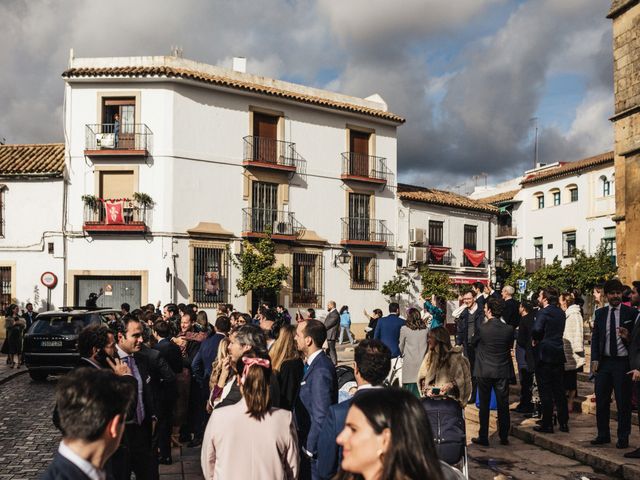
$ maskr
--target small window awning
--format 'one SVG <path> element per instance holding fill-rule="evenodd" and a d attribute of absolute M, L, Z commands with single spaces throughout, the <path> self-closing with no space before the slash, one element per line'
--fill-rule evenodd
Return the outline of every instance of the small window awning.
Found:
<path fill-rule="evenodd" d="M 199 222 L 197 226 L 187 230 L 188 234 L 193 237 L 209 237 L 213 238 L 220 237 L 224 237 L 226 238 L 234 236 L 233 232 L 227 230 L 222 227 L 219 223 L 207 222 Z"/>

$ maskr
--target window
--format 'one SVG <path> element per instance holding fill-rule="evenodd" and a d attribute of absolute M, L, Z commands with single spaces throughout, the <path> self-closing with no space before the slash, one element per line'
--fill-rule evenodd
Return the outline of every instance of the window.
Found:
<path fill-rule="evenodd" d="M 135 149 L 135 115 L 136 103 L 135 98 L 104 98 L 102 108 L 102 131 L 99 133 L 114 133 L 116 136 L 114 147 L 121 149 Z M 115 115 L 119 115 L 119 132 L 116 126 L 116 119 Z"/>
<path fill-rule="evenodd" d="M 0 306 L 3 313 L 9 307 L 12 302 L 12 267 L 8 266 L 0 266 Z"/>
<path fill-rule="evenodd" d="M 254 112 L 253 115 L 253 147 L 253 160 L 266 163 L 277 163 L 278 157 L 278 125 L 279 117 L 277 116 Z"/>
<path fill-rule="evenodd" d="M 611 195 L 611 181 L 604 175 L 600 177 L 600 179 L 602 183 L 602 195 L 606 197 Z"/>
<path fill-rule="evenodd" d="M 307 305 L 319 307 L 322 306 L 322 298 L 321 294 L 322 284 L 322 255 L 310 253 L 293 253 L 293 273 L 292 304 L 299 306 Z"/>
<path fill-rule="evenodd" d="M 371 240 L 372 227 L 373 225 L 370 218 L 370 211 L 371 195 L 367 194 L 353 193 L 349 193 L 349 216 L 348 220 L 349 236 L 348 240 L 358 240 L 367 241 Z"/>
<path fill-rule="evenodd" d="M 263 233 L 269 230 L 274 231 L 278 218 L 278 184 L 273 183 L 261 182 L 255 181 L 252 185 L 252 193 L 251 200 L 252 208 L 250 217 L 251 221 L 250 227 L 252 232 Z"/>
<path fill-rule="evenodd" d="M 539 259 L 543 258 L 543 237 L 535 237 L 534 240 L 534 258 Z"/>
<path fill-rule="evenodd" d="M 604 233 L 602 242 L 605 250 L 611 259 L 612 262 L 615 266 L 617 263 L 617 255 L 616 238 L 616 234 L 615 227 L 608 227 L 604 229 Z"/>
<path fill-rule="evenodd" d="M 351 289 L 373 290 L 377 289 L 377 267 L 376 258 L 371 256 L 357 256 L 353 255 L 351 263 Z"/>
<path fill-rule="evenodd" d="M 578 190 L 577 186 L 569 189 L 570 197 L 570 202 L 577 202 L 578 200 Z"/>
<path fill-rule="evenodd" d="M 227 301 L 228 283 L 228 255 L 225 246 L 221 245 L 206 244 L 192 244 L 192 290 L 191 301 L 201 307 L 213 307 L 218 303 Z"/>
<path fill-rule="evenodd" d="M 471 250 L 476 250 L 477 246 L 477 226 L 473 225 L 464 225 L 463 248 Z M 473 265 L 469 260 L 466 255 L 463 255 L 463 265 L 468 267 Z"/>
<path fill-rule="evenodd" d="M 563 257 L 567 258 L 575 256 L 576 244 L 576 232 L 575 231 L 571 232 L 563 232 Z"/>
<path fill-rule="evenodd" d="M 99 171 L 99 192 L 100 198 L 107 199 L 131 199 L 135 190 L 134 179 L 135 181 L 134 171 L 128 170 L 117 171 L 109 170 Z"/>
<path fill-rule="evenodd" d="M 369 159 L 369 146 L 370 134 L 368 133 L 351 130 L 350 129 L 349 134 L 350 149 L 349 154 L 349 173 L 352 175 L 356 175 L 366 177 L 370 176 Z"/>
<path fill-rule="evenodd" d="M 428 244 L 435 246 L 443 246 L 443 228 L 444 222 L 440 221 L 436 221 L 430 220 L 429 223 L 429 231 Z"/>
<path fill-rule="evenodd" d="M 561 201 L 561 195 L 559 190 L 554 190 L 550 193 L 552 193 L 553 205 L 556 206 L 560 205 Z"/>
<path fill-rule="evenodd" d="M 544 194 L 542 193 L 538 193 L 536 194 L 535 195 L 537 204 L 537 208 L 539 209 L 543 209 L 544 207 Z"/>

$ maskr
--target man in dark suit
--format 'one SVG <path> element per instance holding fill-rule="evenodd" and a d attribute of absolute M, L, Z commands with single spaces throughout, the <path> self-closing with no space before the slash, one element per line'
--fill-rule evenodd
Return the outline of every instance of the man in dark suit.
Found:
<path fill-rule="evenodd" d="M 532 401 L 532 392 L 535 367 L 535 357 L 532 342 L 532 330 L 535 317 L 533 304 L 526 300 L 520 303 L 519 310 L 520 318 L 516 342 L 516 357 L 518 365 L 520 378 L 520 400 L 518 406 L 514 409 L 517 413 L 528 414 L 532 414 L 534 410 L 534 405 Z"/>
<path fill-rule="evenodd" d="M 458 320 L 456 332 L 456 345 L 463 346 L 464 355 L 469 360 L 472 377 L 472 391 L 471 402 L 475 401 L 477 388 L 477 383 L 473 373 L 475 361 L 475 351 L 472 342 L 474 336 L 484 321 L 484 312 L 476 302 L 476 295 L 474 290 L 471 290 L 463 294 L 462 300 L 466 307 L 460 315 Z"/>
<path fill-rule="evenodd" d="M 512 368 L 511 350 L 514 332 L 513 328 L 505 323 L 501 317 L 504 309 L 504 300 L 491 297 L 487 299 L 484 313 L 487 320 L 478 330 L 473 338 L 473 344 L 476 352 L 476 356 L 473 374 L 476 378 L 480 404 L 479 409 L 479 415 L 480 425 L 478 437 L 472 439 L 473 443 L 488 446 L 489 408 L 492 387 L 495 392 L 498 412 L 498 428 L 501 445 L 509 445 L 508 437 L 510 426 L 509 401 L 509 380 L 511 376 Z"/>
<path fill-rule="evenodd" d="M 640 315 L 637 315 L 634 324 L 633 330 L 629 331 L 624 327 L 620 327 L 620 335 L 628 345 L 630 369 L 628 373 L 631 377 L 636 392 L 640 395 Z M 640 290 L 640 281 L 634 281 L 632 290 L 631 301 L 632 307 L 638 305 L 640 298 L 639 292 Z M 636 459 L 640 458 L 640 447 L 630 452 L 625 453 L 623 457 Z M 640 420 L 640 403 L 638 406 L 638 415 Z"/>
<path fill-rule="evenodd" d="M 485 289 L 485 285 L 481 282 L 475 282 L 471 285 L 475 295 L 476 302 L 482 312 L 484 312 L 484 306 L 486 302 L 486 298 L 487 298 L 484 294 Z"/>
<path fill-rule="evenodd" d="M 126 447 L 126 462 L 129 472 L 134 471 L 138 480 L 148 480 L 157 478 L 157 460 L 156 455 L 152 448 L 152 435 L 153 425 L 157 420 L 157 400 L 154 396 L 151 374 L 150 355 L 140 353 L 143 342 L 142 332 L 143 328 L 141 322 L 136 318 L 126 315 L 118 324 L 117 354 L 121 361 L 129 367 L 137 383 L 137 394 L 133 417 L 126 425 L 123 443 Z M 122 462 L 122 457 L 117 459 Z"/>
<path fill-rule="evenodd" d="M 27 303 L 26 306 L 26 310 L 23 314 L 23 317 L 26 323 L 26 330 L 24 331 L 28 331 L 30 327 L 35 321 L 36 320 L 38 315 L 33 309 L 33 304 L 31 303 Z"/>
<path fill-rule="evenodd" d="M 627 332 L 632 332 L 637 314 L 635 309 L 621 304 L 623 287 L 619 280 L 613 279 L 604 283 L 604 292 L 607 297 L 608 305 L 596 311 L 591 340 L 591 372 L 595 373 L 596 415 L 598 433 L 596 438 L 590 442 L 594 445 L 610 443 L 610 401 L 612 390 L 615 394 L 618 427 L 616 448 L 628 448 L 628 439 L 631 429 L 631 377 L 626 373 L 630 371 L 629 354 L 626 341 L 620 334 L 622 328 Z"/>
<path fill-rule="evenodd" d="M 337 471 L 343 453 L 336 442 L 336 438 L 344 428 L 347 413 L 352 403 L 351 399 L 334 405 L 330 407 L 319 437 L 318 442 L 317 473 L 320 479 L 327 480 L 333 477 Z M 355 347 L 354 358 L 355 363 L 354 374 L 358 388 L 355 395 L 368 389 L 380 387 L 387 376 L 391 366 L 391 353 L 386 345 L 379 341 L 366 339 Z"/>
<path fill-rule="evenodd" d="M 563 377 L 565 358 L 563 343 L 563 336 L 566 320 L 566 315 L 558 306 L 559 293 L 555 288 L 549 287 L 539 291 L 538 300 L 540 308 L 536 313 L 532 331 L 532 338 L 536 363 L 536 376 L 542 407 L 542 415 L 541 424 L 533 428 L 537 431 L 544 433 L 553 433 L 553 424 L 552 419 L 554 402 L 556 407 L 560 432 L 569 432 L 567 402 L 563 385 Z"/>
<path fill-rule="evenodd" d="M 508 285 L 503 287 L 501 292 L 502 298 L 505 303 L 505 309 L 503 313 L 503 317 L 506 323 L 517 329 L 519 324 L 520 319 L 519 308 L 519 302 L 513 298 L 515 291 L 514 287 Z"/>
<path fill-rule="evenodd" d="M 40 478 L 46 480 L 88 480 L 106 477 L 105 463 L 118 448 L 122 437 L 126 412 L 135 395 L 135 389 L 131 383 L 105 369 L 83 368 L 70 373 L 59 379 L 56 388 L 56 404 L 63 436 L 57 452 L 47 469 Z M 81 422 L 78 417 L 79 410 L 83 412 Z"/>
<path fill-rule="evenodd" d="M 390 349 L 392 358 L 393 359 L 401 356 L 399 345 L 400 330 L 405 324 L 405 320 L 399 316 L 399 304 L 395 302 L 389 303 L 389 315 L 378 320 L 374 333 L 374 339 L 380 340 Z"/>
<path fill-rule="evenodd" d="M 306 320 L 297 325 L 295 338 L 298 350 L 302 353 L 305 358 L 304 375 L 294 407 L 294 417 L 296 422 L 301 453 L 300 480 L 310 479 L 315 480 L 319 478 L 317 469 L 318 447 L 319 436 L 331 405 L 337 403 L 337 379 L 334 365 L 322 350 L 322 346 L 326 338 L 326 329 L 324 324 L 317 320 Z"/>
<path fill-rule="evenodd" d="M 336 343 L 338 336 L 338 330 L 340 322 L 340 316 L 337 310 L 335 301 L 332 300 L 328 302 L 327 307 L 328 313 L 325 319 L 324 324 L 327 331 L 327 339 L 328 349 L 331 360 L 336 367 L 337 361 Z"/>

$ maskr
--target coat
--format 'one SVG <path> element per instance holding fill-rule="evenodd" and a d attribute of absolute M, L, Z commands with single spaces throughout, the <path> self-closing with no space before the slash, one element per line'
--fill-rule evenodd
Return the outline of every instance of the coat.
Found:
<path fill-rule="evenodd" d="M 472 348 L 470 349 L 472 338 L 484 321 L 484 311 L 478 304 L 476 309 L 472 314 L 467 307 L 461 314 L 457 323 L 456 338 L 456 345 L 460 345 L 463 346 L 465 356 L 470 357 Z M 473 328 L 469 328 L 471 324 Z"/>
<path fill-rule="evenodd" d="M 338 337 L 338 329 L 340 322 L 340 315 L 336 309 L 334 309 L 329 312 L 325 318 L 324 323 L 325 327 L 327 331 L 327 341 L 336 341 Z"/>
<path fill-rule="evenodd" d="M 635 321 L 633 329 L 629 333 L 628 348 L 629 356 L 630 368 L 640 370 L 640 321 L 637 319 L 640 318 L 640 313 Z"/>
<path fill-rule="evenodd" d="M 534 313 L 529 313 L 520 319 L 517 337 L 517 347 L 521 350 L 523 358 L 518 360 L 519 362 L 519 368 L 525 368 L 532 373 L 535 369 L 535 358 L 532 343 L 532 331 L 534 319 Z"/>
<path fill-rule="evenodd" d="M 403 383 L 417 383 L 418 373 L 420 366 L 422 363 L 428 347 L 427 341 L 428 331 L 426 328 L 419 330 L 412 330 L 405 325 L 400 328 L 399 349 L 403 356 L 402 371 L 402 379 Z"/>
<path fill-rule="evenodd" d="M 272 408 L 261 421 L 247 415 L 247 406 L 244 398 L 234 405 L 215 410 L 211 415 L 204 434 L 201 452 L 201 465 L 205 480 L 248 479 L 296 479 L 299 471 L 299 459 L 298 442 L 291 412 L 284 410 Z"/>
<path fill-rule="evenodd" d="M 604 355 L 606 338 L 606 323 L 609 317 L 609 305 L 596 310 L 594 317 L 594 326 L 592 331 L 591 344 L 591 361 L 600 361 Z M 630 307 L 623 305 L 619 305 L 620 311 L 619 316 L 620 322 L 620 326 L 626 328 L 629 332 L 633 332 L 638 311 Z"/>
<path fill-rule="evenodd" d="M 405 320 L 400 317 L 396 314 L 391 314 L 387 316 L 380 318 L 377 323 L 374 333 L 374 339 L 380 340 L 390 349 L 392 358 L 399 357 L 400 355 L 399 342 L 400 329 L 405 325 Z"/>
<path fill-rule="evenodd" d="M 563 336 L 563 342 L 565 357 L 565 370 L 567 371 L 579 369 L 584 366 L 585 362 L 584 336 L 583 333 L 583 319 L 578 305 L 574 304 L 569 306 L 565 312 L 566 316 L 566 321 Z"/>
<path fill-rule="evenodd" d="M 470 366 L 468 359 L 463 354 L 463 348 L 460 346 L 454 346 L 448 353 L 447 358 L 444 363 L 444 368 L 437 369 L 433 351 L 429 351 L 425 357 L 420 367 L 417 380 L 420 393 L 424 396 L 425 387 L 431 385 L 442 387 L 444 385 L 448 383 L 454 383 L 457 387 L 457 391 L 450 392 L 463 409 L 470 398 L 472 386 Z"/>
<path fill-rule="evenodd" d="M 563 341 L 563 336 L 566 320 L 566 315 L 558 306 L 549 304 L 545 307 L 538 310 L 536 314 L 532 331 L 532 339 L 537 342 L 534 352 L 536 361 L 552 364 L 563 364 L 565 361 Z"/>
<path fill-rule="evenodd" d="M 318 446 L 318 438 L 330 406 L 337 403 L 337 378 L 335 368 L 331 360 L 321 351 L 313 360 L 302 380 L 294 408 L 294 415 L 296 422 L 300 444 L 309 453 L 316 455 Z"/>
<path fill-rule="evenodd" d="M 507 379 L 512 377 L 513 367 L 511 353 L 511 348 L 513 344 L 514 334 L 513 336 L 514 329 L 505 323 L 501 319 L 491 318 L 481 325 L 473 340 L 473 345 L 475 349 L 475 359 L 473 376 L 479 378 L 502 379 Z"/>
<path fill-rule="evenodd" d="M 57 452 L 52 461 L 44 473 L 40 476 L 40 480 L 90 480 L 90 477 L 85 474 L 82 470 L 69 460 Z"/>

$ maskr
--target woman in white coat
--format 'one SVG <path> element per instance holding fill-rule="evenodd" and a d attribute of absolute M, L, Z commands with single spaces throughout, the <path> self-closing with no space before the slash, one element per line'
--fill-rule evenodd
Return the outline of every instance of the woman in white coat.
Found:
<path fill-rule="evenodd" d="M 568 399 L 568 406 L 569 412 L 573 412 L 573 403 L 577 393 L 577 373 L 582 372 L 585 362 L 585 356 L 583 326 L 583 319 L 580 306 L 575 303 L 575 299 L 573 294 L 569 292 L 565 292 L 560 295 L 559 301 L 560 306 L 565 312 L 566 320 L 563 339 L 565 358 L 564 386 Z"/>

